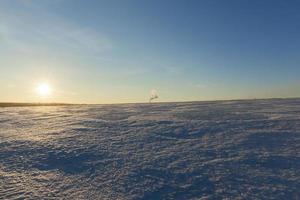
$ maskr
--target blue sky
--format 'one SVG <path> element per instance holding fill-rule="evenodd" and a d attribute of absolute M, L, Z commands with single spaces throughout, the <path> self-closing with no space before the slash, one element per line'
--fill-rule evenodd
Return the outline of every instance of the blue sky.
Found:
<path fill-rule="evenodd" d="M 86 103 L 103 103 L 144 102 L 148 100 L 151 90 L 156 90 L 160 101 L 181 101 L 227 99 L 285 97 L 300 97 L 300 36 L 300 3 L 296 1 L 258 0 L 209 0 L 189 0 L 185 1 L 169 0 L 160 1 L 132 0 L 86 0 L 2 0 L 0 6 L 0 101 L 26 101 L 33 102 L 40 101 Z M 35 89 L 41 82 L 47 82 L 53 90 L 52 95 L 46 98 L 36 94 Z"/>

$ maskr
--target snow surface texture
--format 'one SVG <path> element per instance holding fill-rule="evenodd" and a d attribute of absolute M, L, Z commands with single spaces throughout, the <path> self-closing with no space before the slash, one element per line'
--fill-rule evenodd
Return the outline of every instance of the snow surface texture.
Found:
<path fill-rule="evenodd" d="M 178 103 L 76 106 L 0 108 L 0 199 L 143 199 L 299 199 L 300 187 L 300 99 L 287 99 L 285 100 L 262 100 Z"/>

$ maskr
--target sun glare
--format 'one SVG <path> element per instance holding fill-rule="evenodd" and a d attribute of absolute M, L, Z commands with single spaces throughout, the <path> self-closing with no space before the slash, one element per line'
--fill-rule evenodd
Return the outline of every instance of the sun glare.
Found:
<path fill-rule="evenodd" d="M 43 84 L 39 84 L 36 90 L 39 95 L 44 97 L 49 96 L 51 95 L 52 91 L 50 86 L 46 83 L 41 83 Z"/>

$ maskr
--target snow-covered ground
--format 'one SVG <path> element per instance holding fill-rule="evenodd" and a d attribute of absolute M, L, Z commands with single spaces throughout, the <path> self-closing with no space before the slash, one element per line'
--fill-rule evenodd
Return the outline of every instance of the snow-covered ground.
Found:
<path fill-rule="evenodd" d="M 144 199 L 286 199 L 300 199 L 300 99 L 287 99 L 285 100 L 263 100 L 146 104 L 38 107 L 24 107 L 0 108 L 0 199 Z"/>

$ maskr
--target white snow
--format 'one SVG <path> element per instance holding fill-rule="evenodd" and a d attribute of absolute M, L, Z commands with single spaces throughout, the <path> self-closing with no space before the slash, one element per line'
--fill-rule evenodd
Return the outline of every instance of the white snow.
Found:
<path fill-rule="evenodd" d="M 79 106 L 35 107 L 20 107 L 0 108 L 0 199 L 131 199 L 273 199 L 300 199 L 300 99 L 266 100 L 170 103 Z"/>

